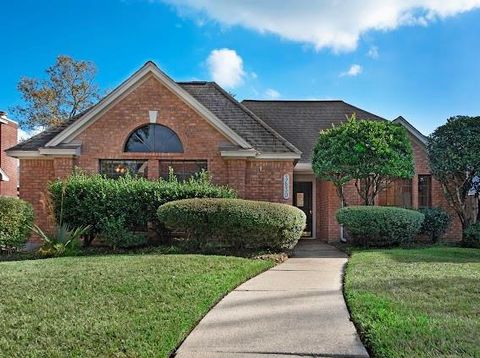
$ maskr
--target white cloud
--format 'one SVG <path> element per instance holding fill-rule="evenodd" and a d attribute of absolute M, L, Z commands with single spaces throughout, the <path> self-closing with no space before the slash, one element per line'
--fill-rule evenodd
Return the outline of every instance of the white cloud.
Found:
<path fill-rule="evenodd" d="M 233 50 L 224 48 L 222 49 L 218 49 L 212 50 L 207 60 L 207 64 L 212 78 L 216 82 L 221 86 L 227 88 L 234 88 L 243 83 L 243 79 L 245 75 L 242 58 Z"/>
<path fill-rule="evenodd" d="M 368 52 L 367 51 L 367 55 L 373 59 L 377 59 L 379 58 L 379 54 L 378 47 L 376 46 L 371 46 Z"/>
<path fill-rule="evenodd" d="M 279 92 L 277 90 L 270 88 L 265 91 L 265 96 L 270 99 L 276 99 L 280 97 L 281 96 Z"/>
<path fill-rule="evenodd" d="M 341 73 L 340 76 L 341 77 L 347 76 L 352 77 L 358 76 L 358 75 L 362 73 L 363 69 L 361 65 L 355 64 L 354 64 L 350 66 L 350 68 L 346 71 Z"/>
<path fill-rule="evenodd" d="M 194 17 L 205 16 L 227 26 L 239 25 L 263 33 L 270 33 L 278 35 L 286 39 L 311 44 L 318 50 L 325 48 L 330 48 L 337 52 L 354 50 L 357 46 L 359 38 L 367 31 L 376 30 L 387 31 L 406 25 L 416 25 L 427 26 L 430 22 L 472 10 L 480 7 L 480 0 L 358 0 L 281 0 L 244 1 L 240 0 L 156 0 L 175 5 L 181 15 Z"/>

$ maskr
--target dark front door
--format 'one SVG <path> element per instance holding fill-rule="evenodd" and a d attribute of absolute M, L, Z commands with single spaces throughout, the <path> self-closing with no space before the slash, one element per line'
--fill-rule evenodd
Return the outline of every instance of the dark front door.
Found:
<path fill-rule="evenodd" d="M 294 193 L 293 204 L 300 209 L 306 214 L 306 227 L 303 236 L 312 237 L 312 220 L 313 214 L 312 210 L 313 206 L 312 187 L 312 182 L 294 182 Z"/>

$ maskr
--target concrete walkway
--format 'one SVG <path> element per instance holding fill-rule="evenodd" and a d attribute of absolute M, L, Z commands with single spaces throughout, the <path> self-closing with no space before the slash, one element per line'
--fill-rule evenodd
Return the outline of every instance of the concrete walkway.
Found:
<path fill-rule="evenodd" d="M 191 333 L 177 351 L 176 358 L 205 357 L 249 358 L 259 357 L 369 357 L 361 342 L 349 317 L 342 293 L 342 270 L 348 258 L 334 247 L 319 243 L 315 240 L 302 240 L 296 247 L 293 257 L 283 263 L 248 281 L 229 294 L 214 307 Z"/>

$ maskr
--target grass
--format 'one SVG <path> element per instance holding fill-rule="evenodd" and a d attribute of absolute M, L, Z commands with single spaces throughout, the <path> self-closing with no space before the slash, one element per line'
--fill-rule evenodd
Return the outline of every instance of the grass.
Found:
<path fill-rule="evenodd" d="M 0 263 L 1 298 L 0 303 L 0 356 L 11 357 L 105 357 L 166 357 L 186 336 L 196 324 L 221 297 L 247 279 L 272 266 L 272 261 L 216 256 L 186 255 L 164 255 L 152 253 L 140 255 L 117 255 L 61 258 Z"/>
<path fill-rule="evenodd" d="M 345 295 L 353 320 L 359 329 L 364 341 L 374 357 L 480 357 L 480 250 L 448 247 L 433 247 L 421 249 L 405 249 L 354 251 L 347 267 L 345 279 Z"/>

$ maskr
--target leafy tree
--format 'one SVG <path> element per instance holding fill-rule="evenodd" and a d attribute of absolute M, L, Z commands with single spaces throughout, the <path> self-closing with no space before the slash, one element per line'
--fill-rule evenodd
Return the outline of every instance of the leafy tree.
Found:
<path fill-rule="evenodd" d="M 312 166 L 315 173 L 319 178 L 333 182 L 344 206 L 348 205 L 344 195 L 343 186 L 353 179 L 358 193 L 363 200 L 365 205 L 374 205 L 375 198 L 379 192 L 387 187 L 394 178 L 411 178 L 414 173 L 414 168 L 412 148 L 405 129 L 399 125 L 387 121 L 357 120 L 355 114 L 344 123 L 321 132 L 313 152 Z"/>
<path fill-rule="evenodd" d="M 58 56 L 55 64 L 46 69 L 48 79 L 40 79 L 24 77 L 18 83 L 17 87 L 25 104 L 14 107 L 13 111 L 20 119 L 21 124 L 25 127 L 30 129 L 40 126 L 47 127 L 57 125 L 70 118 L 78 114 L 90 106 L 98 100 L 100 96 L 98 87 L 94 82 L 96 72 L 96 68 L 94 64 L 88 61 L 76 60 L 68 56 Z"/>
<path fill-rule="evenodd" d="M 439 127 L 430 135 L 427 147 L 428 155 L 433 176 L 439 181 L 450 205 L 455 211 L 459 217 L 464 230 L 479 220 L 479 208 L 478 210 L 480 186 L 479 178 L 480 174 L 480 117 L 456 116 L 448 119 L 446 124 Z"/>

